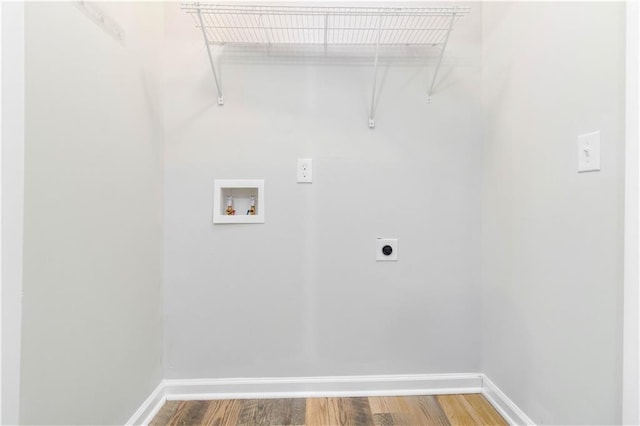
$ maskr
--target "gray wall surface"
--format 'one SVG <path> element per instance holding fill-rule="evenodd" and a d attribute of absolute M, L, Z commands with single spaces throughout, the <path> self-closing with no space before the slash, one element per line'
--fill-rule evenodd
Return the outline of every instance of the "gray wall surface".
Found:
<path fill-rule="evenodd" d="M 623 260 L 624 126 L 625 85 L 624 71 L 625 22 L 624 3 L 539 3 L 487 3 L 483 9 L 483 84 L 487 113 L 484 161 L 483 212 L 483 371 L 538 424 L 619 424 L 621 420 L 621 351 Z M 577 174 L 577 135 L 601 130 L 601 172 Z"/>
<path fill-rule="evenodd" d="M 26 4 L 25 32 L 26 44 L 26 118 L 23 316 L 20 424 L 123 424 L 161 381 L 162 144 L 161 125 L 153 109 L 154 85 L 149 76 L 153 36 L 161 36 L 162 8 L 153 5 L 105 4 L 99 5 L 125 29 L 126 44 L 120 45 L 71 3 L 31 3 Z"/>
<path fill-rule="evenodd" d="M 26 3 L 24 254 L 20 422 L 27 424 L 116 424 L 125 422 L 162 379 L 484 372 L 538 424 L 613 424 L 621 422 L 621 365 L 624 154 L 624 4 L 618 3 L 472 3 L 472 12 L 452 36 L 431 105 L 424 99 L 435 60 L 381 62 L 375 131 L 366 127 L 373 77 L 371 56 L 334 58 L 290 57 L 227 49 L 220 64 L 226 104 L 220 108 L 201 35 L 177 3 L 100 3 L 125 30 L 125 45 L 120 45 L 70 3 Z M 266 179 L 266 224 L 212 225 L 214 179 Z M 577 174 L 577 135 L 596 130 L 602 132 L 602 172 Z M 399 238 L 399 262 L 375 263 L 375 237 Z M 314 183 L 296 184 L 297 158 L 314 158 Z"/>
<path fill-rule="evenodd" d="M 165 373 L 167 378 L 204 378 L 476 372 L 480 366 L 480 289 L 479 238 L 481 155 L 480 70 L 481 5 L 475 4 L 464 28 L 452 36 L 450 53 L 431 105 L 426 102 L 426 92 L 434 64 L 382 66 L 375 131 L 366 126 L 373 79 L 372 56 L 360 65 L 332 60 L 306 61 L 227 54 L 221 69 L 226 105 L 219 107 L 207 56 L 192 21 L 175 4 L 167 7 L 166 83 L 165 262 Z M 262 225 L 212 225 L 214 179 L 266 179 L 266 223 Z M 375 237 L 399 238 L 399 262 L 375 263 Z M 314 183 L 296 184 L 296 158 L 314 158 Z"/>
<path fill-rule="evenodd" d="M 1 401 L 2 405 L 0 424 L 14 424 L 18 423 L 19 405 L 22 287 L 24 162 L 24 4 L 16 2 L 2 4 L 2 45 L 0 49 L 2 65 L 2 119 L 1 123 L 2 131 L 2 186 L 1 190 L 2 204 L 1 218 L 2 222 L 1 236 L 2 294 L 2 351 L 1 355 L 2 365 Z"/>

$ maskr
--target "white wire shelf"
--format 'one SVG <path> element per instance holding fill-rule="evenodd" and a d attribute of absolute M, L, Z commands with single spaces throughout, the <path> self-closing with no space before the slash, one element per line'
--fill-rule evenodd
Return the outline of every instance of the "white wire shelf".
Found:
<path fill-rule="evenodd" d="M 197 27 L 204 29 L 208 42 L 216 44 L 345 45 L 437 45 L 445 42 L 448 33 L 464 15 L 469 12 L 469 7 L 418 7 L 407 8 L 385 7 L 312 7 L 290 6 L 264 6 L 192 3 L 184 3 L 182 8 L 192 16 Z"/>
<path fill-rule="evenodd" d="M 450 34 L 459 20 L 469 12 L 471 8 L 460 6 L 438 7 L 331 7 L 214 4 L 210 3 L 183 3 L 181 8 L 192 17 L 196 26 L 202 32 L 218 94 L 218 105 L 224 105 L 222 89 L 211 49 L 212 45 L 227 46 L 265 46 L 270 50 L 273 46 L 282 47 L 323 48 L 326 54 L 328 47 L 371 46 L 375 47 L 373 86 L 372 97 L 368 123 L 370 128 L 375 127 L 374 114 L 377 86 L 377 73 L 380 48 L 392 48 L 396 46 L 436 46 L 440 48 L 440 54 L 428 90 L 427 101 L 431 102 L 431 96 Z"/>

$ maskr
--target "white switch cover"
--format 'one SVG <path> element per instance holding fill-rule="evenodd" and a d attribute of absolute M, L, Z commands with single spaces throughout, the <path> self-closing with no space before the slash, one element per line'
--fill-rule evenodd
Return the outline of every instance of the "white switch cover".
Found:
<path fill-rule="evenodd" d="M 600 171 L 600 131 L 589 133 L 578 136 L 578 172 L 583 172 Z"/>
<path fill-rule="evenodd" d="M 312 183 L 312 159 L 298 159 L 297 174 L 297 183 Z"/>

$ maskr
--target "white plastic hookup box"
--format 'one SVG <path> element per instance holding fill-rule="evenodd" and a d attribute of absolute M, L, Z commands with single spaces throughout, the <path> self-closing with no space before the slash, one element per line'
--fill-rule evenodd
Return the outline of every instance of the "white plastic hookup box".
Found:
<path fill-rule="evenodd" d="M 213 223 L 218 224 L 261 223 L 265 223 L 265 204 L 264 179 L 215 179 L 214 184 Z M 228 196 L 232 196 L 235 214 L 231 215 L 226 214 Z M 255 200 L 255 215 L 249 215 L 252 196 Z"/>

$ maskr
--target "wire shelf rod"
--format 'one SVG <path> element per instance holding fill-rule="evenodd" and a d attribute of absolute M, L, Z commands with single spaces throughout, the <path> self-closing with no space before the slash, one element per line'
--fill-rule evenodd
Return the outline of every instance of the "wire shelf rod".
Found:
<path fill-rule="evenodd" d="M 468 14 L 469 8 L 460 6 L 444 8 L 412 9 L 388 8 L 365 9 L 351 8 L 325 8 L 316 10 L 308 8 L 300 8 L 297 10 L 280 10 L 263 6 L 244 9 L 240 6 L 235 6 L 227 8 L 206 7 L 205 5 L 195 6 L 191 6 L 187 5 L 182 8 L 189 13 L 197 13 L 198 9 L 205 13 L 214 13 L 220 15 L 226 14 L 243 15 L 259 14 L 280 15 L 295 15 L 299 16 L 304 15 L 320 15 L 349 16 L 353 17 L 362 16 L 376 16 L 393 14 L 399 16 L 405 15 L 410 16 L 449 16 L 454 13 L 457 14 Z"/>
<path fill-rule="evenodd" d="M 214 25 L 205 25 L 205 29 L 236 29 L 244 31 L 249 30 L 254 30 L 268 28 L 274 30 L 292 30 L 309 32 L 310 31 L 324 31 L 324 26 L 311 27 L 299 26 L 293 26 L 271 27 L 256 24 L 250 25 Z M 418 29 L 409 27 L 397 27 L 395 28 L 384 28 L 379 31 L 386 32 L 392 32 L 397 33 L 396 38 L 400 35 L 402 31 L 411 32 L 419 32 L 449 31 L 448 27 Z M 360 27 L 341 27 L 339 30 L 349 31 L 355 33 L 368 31 L 375 32 L 379 29 Z M 337 31 L 338 28 L 327 28 L 328 31 Z"/>

